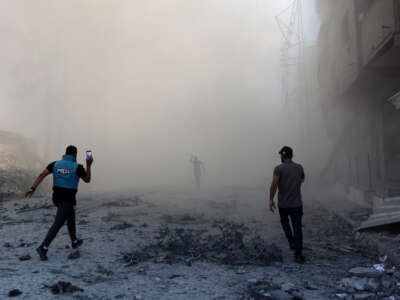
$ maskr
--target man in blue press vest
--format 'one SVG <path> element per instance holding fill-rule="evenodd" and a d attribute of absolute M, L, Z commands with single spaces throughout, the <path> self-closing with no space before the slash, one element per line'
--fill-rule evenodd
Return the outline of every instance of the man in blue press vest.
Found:
<path fill-rule="evenodd" d="M 85 182 L 89 183 L 91 179 L 91 166 L 93 162 L 92 156 L 86 157 L 86 171 L 82 164 L 76 163 L 77 152 L 77 148 L 71 145 L 66 148 L 66 152 L 63 156 L 61 160 L 50 163 L 37 178 L 32 186 L 26 194 L 26 197 L 31 197 L 36 189 L 46 176 L 53 173 L 53 202 L 57 207 L 57 211 L 54 223 L 49 230 L 44 240 L 37 250 L 41 260 L 47 260 L 47 252 L 51 243 L 63 225 L 67 222 L 68 231 L 70 236 L 72 249 L 75 249 L 82 245 L 83 240 L 76 238 L 75 207 L 76 203 L 76 195 L 80 178 Z"/>

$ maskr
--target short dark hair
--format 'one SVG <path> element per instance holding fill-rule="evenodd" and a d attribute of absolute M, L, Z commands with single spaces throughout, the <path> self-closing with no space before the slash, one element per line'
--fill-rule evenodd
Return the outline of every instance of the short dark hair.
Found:
<path fill-rule="evenodd" d="M 71 155 L 76 156 L 77 154 L 77 148 L 75 146 L 71 145 L 66 148 L 66 153 L 67 155 Z"/>
<path fill-rule="evenodd" d="M 279 154 L 283 156 L 284 158 L 291 159 L 293 156 L 293 150 L 292 148 L 288 146 L 284 146 L 279 152 Z"/>

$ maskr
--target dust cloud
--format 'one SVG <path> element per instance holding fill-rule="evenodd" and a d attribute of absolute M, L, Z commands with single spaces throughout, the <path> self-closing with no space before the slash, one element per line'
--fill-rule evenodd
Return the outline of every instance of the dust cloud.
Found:
<path fill-rule="evenodd" d="M 213 0 L 126 1 L 85 0 L 57 1 L 43 0 L 33 1 L 10 0 L 0 2 L 0 30 L 3 42 L 0 51 L 0 103 L 0 128 L 20 133 L 34 140 L 44 164 L 58 158 L 69 143 L 78 146 L 80 160 L 84 160 L 84 150 L 91 149 L 94 155 L 94 188 L 148 187 L 165 186 L 179 187 L 194 186 L 190 161 L 190 154 L 196 155 L 206 164 L 205 184 L 210 186 L 261 185 L 269 180 L 272 166 L 278 163 L 277 151 L 284 141 L 285 121 L 281 118 L 282 104 L 280 61 L 281 36 L 273 16 L 287 5 L 290 1 L 265 1 Z"/>

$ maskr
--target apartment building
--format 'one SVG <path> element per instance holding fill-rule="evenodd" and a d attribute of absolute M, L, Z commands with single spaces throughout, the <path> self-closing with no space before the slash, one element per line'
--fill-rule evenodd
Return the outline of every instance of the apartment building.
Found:
<path fill-rule="evenodd" d="M 318 41 L 319 52 L 318 59 L 319 97 L 324 117 L 324 123 L 328 136 L 334 145 L 322 174 L 327 180 L 335 182 L 364 195 L 376 195 L 380 197 L 400 196 L 400 0 L 317 0 L 317 8 L 321 18 L 321 28 Z"/>

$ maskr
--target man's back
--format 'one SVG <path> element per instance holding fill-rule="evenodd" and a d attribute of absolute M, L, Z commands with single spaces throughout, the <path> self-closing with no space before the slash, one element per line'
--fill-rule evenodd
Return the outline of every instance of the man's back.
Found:
<path fill-rule="evenodd" d="M 305 176 L 303 168 L 301 165 L 293 162 L 284 162 L 275 168 L 274 173 L 275 176 L 279 176 L 278 191 L 278 206 L 281 208 L 286 208 L 297 207 L 302 206 L 301 185 L 304 180 Z"/>

